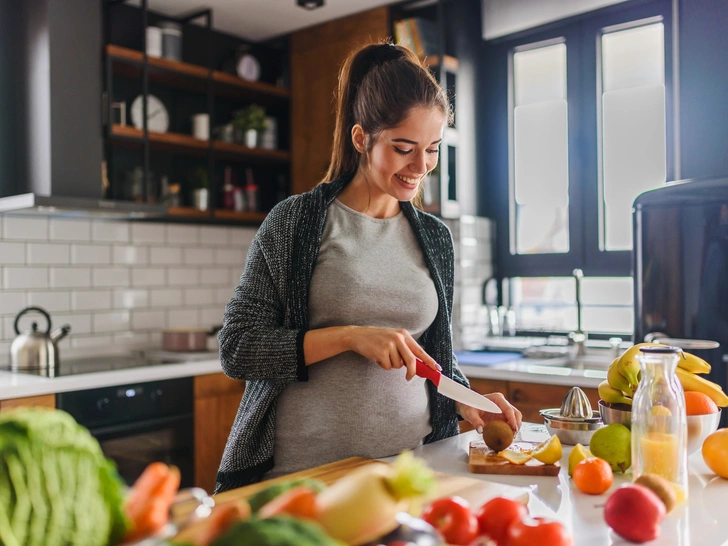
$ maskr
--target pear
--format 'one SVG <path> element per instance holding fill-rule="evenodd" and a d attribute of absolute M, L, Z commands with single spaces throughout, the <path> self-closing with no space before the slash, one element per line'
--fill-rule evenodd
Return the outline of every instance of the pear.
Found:
<path fill-rule="evenodd" d="M 631 432 L 627 427 L 621 424 L 613 423 L 599 429 L 592 435 L 589 448 L 592 454 L 607 461 L 614 472 L 619 472 L 624 473 L 631 465 Z"/>
<path fill-rule="evenodd" d="M 577 444 L 572 450 L 569 457 L 568 462 L 569 463 L 568 470 L 568 475 L 572 478 L 574 469 L 578 463 L 585 459 L 592 458 L 594 457 L 592 453 L 585 447 L 581 444 Z"/>

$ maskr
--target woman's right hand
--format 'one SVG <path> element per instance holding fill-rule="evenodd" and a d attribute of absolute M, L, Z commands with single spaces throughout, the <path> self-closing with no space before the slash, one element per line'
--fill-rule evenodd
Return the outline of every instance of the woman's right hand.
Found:
<path fill-rule="evenodd" d="M 351 350 L 375 362 L 384 370 L 407 368 L 406 381 L 411 380 L 416 374 L 416 358 L 420 359 L 433 370 L 441 371 L 441 367 L 434 361 L 405 329 L 351 326 L 349 345 Z"/>

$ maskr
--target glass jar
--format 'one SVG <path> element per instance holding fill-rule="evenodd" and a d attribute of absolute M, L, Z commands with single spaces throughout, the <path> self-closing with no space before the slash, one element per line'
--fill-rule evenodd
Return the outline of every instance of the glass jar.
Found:
<path fill-rule="evenodd" d="M 675 486 L 680 500 L 687 499 L 688 474 L 687 457 L 687 422 L 683 389 L 675 373 L 681 349 L 667 346 L 646 346 L 640 348 L 640 353 L 637 357 L 640 364 L 641 380 L 633 398 L 631 422 L 631 429 L 633 480 L 646 473 L 657 474 L 671 482 Z"/>

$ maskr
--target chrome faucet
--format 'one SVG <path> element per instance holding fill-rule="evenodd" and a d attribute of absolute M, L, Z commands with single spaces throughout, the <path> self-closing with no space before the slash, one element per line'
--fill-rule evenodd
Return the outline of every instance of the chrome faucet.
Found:
<path fill-rule="evenodd" d="M 581 282 L 583 278 L 583 274 L 582 270 L 577 268 L 573 270 L 573 276 L 576 282 L 577 325 L 577 330 L 568 333 L 569 343 L 572 348 L 572 357 L 580 357 L 586 355 L 585 342 L 587 337 L 586 333 L 582 331 L 581 324 L 581 307 L 582 303 L 581 296 Z"/>

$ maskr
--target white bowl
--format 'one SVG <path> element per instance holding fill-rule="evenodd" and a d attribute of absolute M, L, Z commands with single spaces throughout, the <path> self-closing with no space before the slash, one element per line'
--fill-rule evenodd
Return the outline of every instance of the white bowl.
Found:
<path fill-rule="evenodd" d="M 718 429 L 719 424 L 722 411 L 720 410 L 716 413 L 701 415 L 687 416 L 687 425 L 688 433 L 687 448 L 688 456 L 698 451 L 702 448 L 703 443 L 707 437 Z"/>

